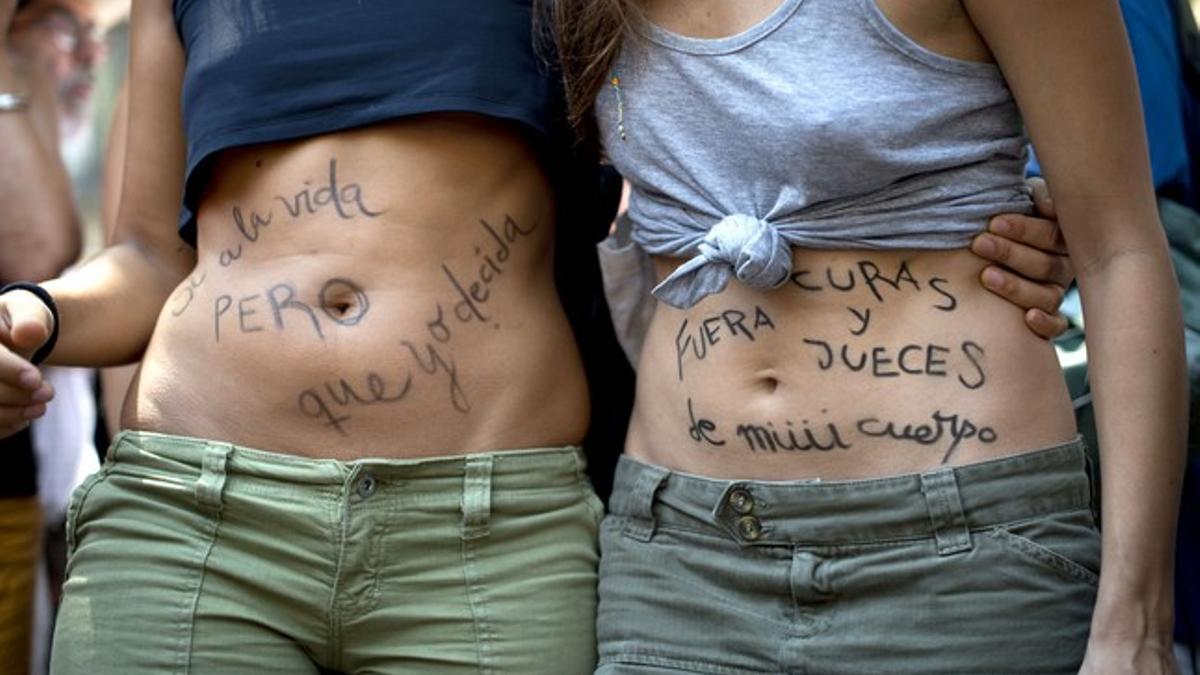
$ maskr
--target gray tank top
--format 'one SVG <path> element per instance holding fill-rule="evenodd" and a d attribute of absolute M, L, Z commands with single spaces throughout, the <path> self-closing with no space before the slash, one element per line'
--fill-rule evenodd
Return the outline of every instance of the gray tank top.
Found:
<path fill-rule="evenodd" d="M 596 114 L 607 155 L 632 186 L 628 212 L 635 242 L 651 254 L 691 258 L 652 291 L 657 298 L 682 309 L 724 289 L 732 276 L 751 286 L 771 289 L 787 281 L 791 273 L 791 246 L 831 249 L 948 249 L 965 247 L 997 212 L 1031 212 L 1031 202 L 1023 181 L 1027 141 L 1014 100 L 997 66 L 941 56 L 920 46 L 892 25 L 873 0 L 785 0 L 770 16 L 743 33 L 720 39 L 693 39 L 644 23 L 626 41 L 609 83 L 597 98 Z"/>

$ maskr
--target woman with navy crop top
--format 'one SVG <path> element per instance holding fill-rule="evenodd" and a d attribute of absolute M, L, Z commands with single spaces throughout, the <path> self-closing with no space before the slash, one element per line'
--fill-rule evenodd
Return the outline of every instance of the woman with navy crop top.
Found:
<path fill-rule="evenodd" d="M 601 537 L 598 631 L 600 673 L 698 672 L 911 673 L 1166 673 L 1171 668 L 1172 548 L 1184 435 L 1184 366 L 1175 286 L 1151 188 L 1133 71 L 1116 1 L 868 0 L 597 0 L 555 3 L 551 9 L 576 124 L 594 134 L 630 185 L 629 206 L 607 255 L 651 254 L 643 297 L 656 299 L 639 353 L 636 403 Z M 991 213 L 1029 203 L 1021 179 L 1026 157 L 1025 123 L 1038 149 L 1079 277 L 1087 315 L 1103 470 L 1103 545 L 1093 518 L 1085 457 L 1054 350 L 1018 327 L 1013 310 L 976 284 L 983 264 L 966 249 Z M 625 296 L 638 275 L 606 283 Z"/>
<path fill-rule="evenodd" d="M 557 156 L 553 156 L 555 88 L 531 46 L 529 5 L 519 0 L 438 3 L 146 0 L 132 6 L 129 139 L 116 243 L 74 275 L 46 284 L 63 325 L 52 360 L 100 365 L 143 360 L 123 414 L 123 427 L 105 468 L 78 492 L 71 510 L 70 565 L 53 655 L 55 673 L 446 672 L 587 672 L 594 662 L 596 527 L 602 509 L 587 480 L 579 444 L 588 426 L 588 392 L 575 341 L 556 294 L 553 272 Z"/>
<path fill-rule="evenodd" d="M 579 673 L 594 667 L 598 501 L 588 482 L 579 445 L 589 424 L 589 393 L 579 348 L 593 352 L 598 336 L 573 332 L 559 299 L 586 296 L 595 263 L 576 245 L 594 240 L 583 214 L 608 227 L 589 195 L 596 166 L 576 161 L 555 141 L 561 105 L 554 82 L 533 47 L 529 1 L 382 2 L 139 0 L 133 5 L 128 140 L 115 243 L 68 277 L 0 292 L 4 348 L 0 350 L 0 424 L 6 432 L 42 411 L 46 391 L 27 359 L 100 366 L 142 359 L 106 467 L 77 491 L 69 513 L 70 562 L 53 653 L 55 673 Z"/>

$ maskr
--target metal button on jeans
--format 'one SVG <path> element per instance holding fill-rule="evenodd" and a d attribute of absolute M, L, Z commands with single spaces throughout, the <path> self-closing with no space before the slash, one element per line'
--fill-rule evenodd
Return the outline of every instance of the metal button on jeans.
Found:
<path fill-rule="evenodd" d="M 734 511 L 740 514 L 745 515 L 750 513 L 754 510 L 755 504 L 753 496 L 745 490 L 740 488 L 731 491 L 728 498 L 728 502 Z"/>
<path fill-rule="evenodd" d="M 740 518 L 737 523 L 737 528 L 742 537 L 747 540 L 752 541 L 759 539 L 762 534 L 762 528 L 760 520 L 753 516 L 747 515 Z"/>
<path fill-rule="evenodd" d="M 355 488 L 357 493 L 361 498 L 366 499 L 373 495 L 377 487 L 377 480 L 371 473 L 364 473 L 359 479 Z"/>

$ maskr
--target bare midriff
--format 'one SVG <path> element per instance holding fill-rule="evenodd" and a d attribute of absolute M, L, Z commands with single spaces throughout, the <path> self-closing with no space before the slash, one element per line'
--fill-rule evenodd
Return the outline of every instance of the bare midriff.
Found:
<path fill-rule="evenodd" d="M 221 440 L 310 458 L 417 457 L 574 444 L 582 440 L 588 421 L 587 391 L 577 349 L 556 294 L 552 273 L 554 207 L 548 178 L 530 142 L 514 126 L 472 115 L 445 114 L 418 117 L 307 139 L 228 150 L 218 157 L 198 212 L 197 266 L 164 306 L 123 413 L 124 427 Z"/>
<path fill-rule="evenodd" d="M 736 281 L 685 312 L 659 303 L 639 363 L 637 399 L 626 448 L 629 456 L 681 471 L 714 477 L 768 480 L 860 479 L 923 471 L 943 465 L 960 465 L 1020 453 L 1072 439 L 1076 433 L 1072 409 L 1052 345 L 1026 329 L 1020 309 L 985 291 L 977 281 L 985 262 L 966 251 L 823 251 L 794 249 L 792 278 L 777 290 L 756 290 Z M 660 279 L 680 261 L 658 258 L 656 264 Z"/>

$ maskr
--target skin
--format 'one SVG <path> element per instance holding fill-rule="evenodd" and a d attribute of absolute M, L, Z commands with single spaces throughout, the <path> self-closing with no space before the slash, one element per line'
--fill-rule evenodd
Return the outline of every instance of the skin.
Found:
<path fill-rule="evenodd" d="M 0 203 L 6 205 L 0 217 L 0 284 L 18 280 L 43 280 L 58 274 L 80 254 L 81 234 L 68 176 L 58 153 L 60 125 L 74 117 L 77 96 L 87 96 L 80 83 L 88 80 L 97 53 L 87 44 L 70 53 L 62 51 L 49 39 L 43 18 L 50 12 L 68 12 L 88 23 L 92 13 L 87 3 L 52 0 L 37 0 L 14 17 L 16 0 L 0 0 L 0 64 L 0 91 L 27 95 L 30 99 L 30 111 L 0 113 L 0 146 L 5 147 L 5 161 L 0 163 Z"/>
<path fill-rule="evenodd" d="M 635 457 L 700 475 L 778 480 L 867 478 L 985 460 L 1069 440 L 1075 435 L 1072 411 L 1052 348 L 1022 329 L 1012 306 L 998 300 L 1016 287 L 973 256 L 971 251 L 1014 261 L 1025 273 L 1056 273 L 993 236 L 1011 231 L 1029 234 L 1028 220 L 1006 217 L 994 220 L 968 251 L 919 252 L 793 251 L 793 270 L 814 270 L 805 282 L 817 281 L 827 265 L 842 279 L 864 262 L 893 275 L 904 264 L 922 287 L 885 288 L 883 301 L 861 283 L 848 293 L 785 287 L 765 294 L 737 284 L 685 312 L 660 304 L 647 338 L 626 452 Z M 1172 552 L 1186 414 L 1182 327 L 1167 250 L 1155 207 L 1133 73 L 1116 2 L 1087 0 L 989 2 L 980 0 L 877 0 L 893 23 L 926 48 L 960 59 L 997 62 L 1014 92 L 1047 172 L 1063 237 L 1045 231 L 1035 236 L 1054 249 L 1069 245 L 1084 300 L 1104 474 L 1103 571 L 1082 673 L 1173 673 L 1170 653 Z M 678 33 L 701 37 L 730 35 L 756 24 L 779 5 L 776 0 L 720 1 L 651 0 L 644 4 L 649 19 Z M 980 433 L 954 446 L 875 437 L 881 420 L 918 423 L 950 412 L 993 430 L 989 441 Z M 834 424 L 851 447 L 827 451 L 766 451 L 746 425 L 825 431 Z M 879 345 L 884 377 L 850 370 L 807 340 L 852 346 L 853 357 Z M 899 349 L 908 344 L 945 344 L 947 366 L 922 366 L 908 353 L 908 372 L 901 372 Z M 769 315 L 750 340 L 726 322 L 728 310 Z M 953 312 L 932 307 L 951 303 L 930 290 L 935 275 L 955 298 Z M 1060 287 L 1035 290 L 1047 304 L 1061 297 Z M 656 259 L 660 279 L 680 261 Z M 869 329 L 850 309 L 872 310 Z M 1045 319 L 1026 311 L 1030 324 Z"/>

